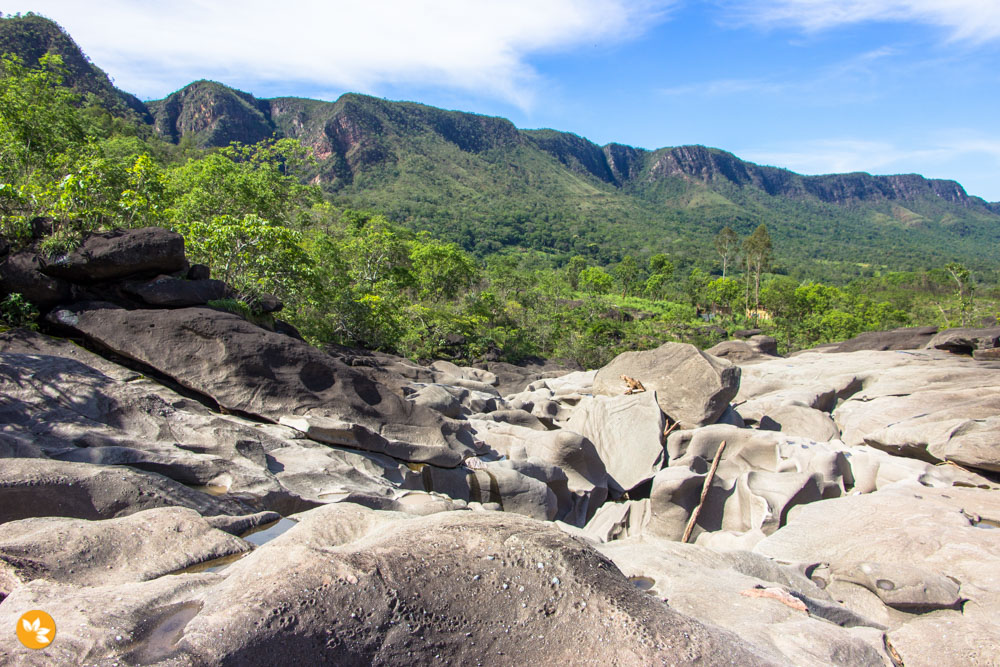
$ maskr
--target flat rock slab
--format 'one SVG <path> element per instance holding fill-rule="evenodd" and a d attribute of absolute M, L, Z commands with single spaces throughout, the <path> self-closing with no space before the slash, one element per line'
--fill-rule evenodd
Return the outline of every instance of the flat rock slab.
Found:
<path fill-rule="evenodd" d="M 962 617 L 994 622 L 1000 613 L 1000 543 L 995 526 L 1000 526 L 1000 495 L 996 491 L 957 487 L 931 488 L 910 482 L 897 484 L 871 494 L 832 499 L 797 507 L 791 512 L 788 524 L 756 545 L 754 552 L 787 562 L 828 563 L 832 573 L 843 572 L 848 580 L 858 580 L 858 562 L 879 563 L 871 572 L 884 572 L 886 576 L 875 576 L 875 588 L 884 579 L 883 589 L 901 589 L 903 605 L 947 606 L 954 591 L 939 578 L 943 577 L 960 586 L 961 597 L 967 600 L 962 607 Z M 890 590 L 885 590 L 886 602 L 893 603 Z"/>
<path fill-rule="evenodd" d="M 680 421 L 682 428 L 690 428 L 713 423 L 721 416 L 739 390 L 740 382 L 740 368 L 728 362 L 705 354 L 690 344 L 668 343 L 654 350 L 622 353 L 597 373 L 593 387 L 594 394 L 611 396 L 624 394 L 628 387 L 622 379 L 623 375 L 638 381 L 649 391 L 655 391 L 661 409 L 671 420 Z"/>
<path fill-rule="evenodd" d="M 764 651 L 778 653 L 787 664 L 846 665 L 887 664 L 882 641 L 882 628 L 837 603 L 794 567 L 781 565 L 755 554 L 737 551 L 721 553 L 696 545 L 645 538 L 633 538 L 597 545 L 598 550 L 611 559 L 638 588 L 659 599 L 664 599 L 673 609 L 707 623 L 712 623 L 732 631 L 745 640 L 758 645 Z"/>
<path fill-rule="evenodd" d="M 214 399 L 224 409 L 277 421 L 284 416 L 316 417 L 357 425 L 387 440 L 406 443 L 450 457 L 454 465 L 475 453 L 471 434 L 463 424 L 448 419 L 428 408 L 412 404 L 367 376 L 300 340 L 259 328 L 235 315 L 205 308 L 183 308 L 171 310 L 126 310 L 105 304 L 91 303 L 58 309 L 48 315 L 51 321 L 89 339 L 92 343 L 157 370 L 189 389 Z"/>
<path fill-rule="evenodd" d="M 125 517 L 95 521 L 57 517 L 42 517 L 10 522 L 0 525 L 0 594 L 7 595 L 16 587 L 34 579 L 40 579 L 89 586 L 150 580 L 206 561 L 249 552 L 252 546 L 237 537 L 214 527 L 194 510 L 176 507 L 145 510 Z M 270 521 L 278 521 L 279 515 L 270 513 Z"/>
<path fill-rule="evenodd" d="M 250 508 L 235 500 L 212 496 L 195 490 L 160 475 L 135 470 L 125 467 L 55 461 L 39 458 L 8 458 L 0 466 L 0 523 L 33 517 L 58 516 L 95 520 L 125 516 L 145 509 L 168 506 L 179 506 L 193 509 L 204 516 L 250 514 Z"/>
<path fill-rule="evenodd" d="M 166 661 L 182 664 L 431 664 L 523 664 L 531 662 L 609 665 L 660 664 L 774 664 L 775 660 L 729 632 L 688 618 L 633 587 L 606 558 L 554 527 L 515 515 L 486 512 L 450 512 L 417 519 L 345 505 L 329 505 L 298 516 L 299 524 L 218 574 L 173 576 L 143 583 L 85 589 L 39 581 L 19 588 L 0 605 L 0 626 L 9 627 L 28 609 L 45 609 L 60 621 L 58 640 L 43 654 L 21 647 L 11 633 L 0 636 L 0 661 L 26 665 L 113 661 L 144 664 Z"/>

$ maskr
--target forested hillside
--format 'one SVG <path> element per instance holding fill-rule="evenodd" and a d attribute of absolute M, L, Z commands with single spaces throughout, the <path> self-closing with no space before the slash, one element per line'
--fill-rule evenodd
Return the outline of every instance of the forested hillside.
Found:
<path fill-rule="evenodd" d="M 218 305 L 270 326 L 283 317 L 315 344 L 348 344 L 427 358 L 519 360 L 537 354 L 595 367 L 621 350 L 650 347 L 671 339 L 710 345 L 739 328 L 759 325 L 791 349 L 905 324 L 971 324 L 996 314 L 995 259 L 1000 223 L 994 206 L 967 195 L 957 183 L 906 176 L 839 175 L 808 177 L 747 163 L 725 152 L 696 146 L 647 151 L 614 144 L 602 147 L 563 131 L 518 129 L 505 120 L 350 94 L 332 103 L 290 98 L 261 100 L 214 82 L 199 81 L 161 101 L 144 104 L 117 90 L 54 23 L 33 15 L 0 19 L 0 199 L 1 317 L 8 325 L 29 324 L 51 304 L 37 285 L 18 281 L 29 248 L 56 263 L 89 233 L 122 227 L 167 226 L 184 234 L 189 255 L 238 290 Z"/>

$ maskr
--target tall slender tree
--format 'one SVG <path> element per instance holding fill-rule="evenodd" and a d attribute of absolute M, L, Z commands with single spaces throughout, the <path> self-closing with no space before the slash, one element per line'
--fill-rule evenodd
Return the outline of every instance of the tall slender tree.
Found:
<path fill-rule="evenodd" d="M 722 278 L 726 278 L 728 264 L 735 259 L 739 251 L 740 241 L 739 236 L 731 227 L 727 225 L 717 235 L 714 241 L 716 250 L 722 260 L 723 273 Z"/>
<path fill-rule="evenodd" d="M 760 304 L 760 280 L 762 272 L 770 266 L 773 250 L 773 245 L 765 224 L 761 223 L 755 230 L 752 235 L 743 242 L 742 249 L 747 266 L 748 274 L 752 274 L 754 289 L 754 319 L 756 320 Z"/>

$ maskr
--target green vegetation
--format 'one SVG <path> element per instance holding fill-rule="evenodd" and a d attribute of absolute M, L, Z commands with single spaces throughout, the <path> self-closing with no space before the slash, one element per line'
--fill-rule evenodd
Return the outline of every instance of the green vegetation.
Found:
<path fill-rule="evenodd" d="M 313 343 L 356 345 L 420 358 L 519 360 L 534 355 L 572 360 L 586 366 L 599 366 L 618 353 L 680 339 L 708 347 L 735 329 L 755 325 L 778 338 L 784 351 L 845 338 L 864 331 L 910 324 L 972 325 L 997 312 L 994 247 L 948 256 L 918 231 L 934 227 L 933 204 L 892 218 L 911 231 L 871 224 L 870 210 L 833 218 L 831 205 L 772 197 L 764 207 L 762 191 L 667 180 L 617 187 L 593 176 L 601 161 L 585 140 L 550 131 L 522 133 L 505 121 L 382 102 L 351 95 L 336 104 L 354 107 L 357 132 L 368 137 L 352 155 L 354 168 L 336 155 L 318 159 L 297 140 L 272 138 L 208 149 L 161 139 L 127 109 L 78 92 L 60 55 L 46 54 L 30 64 L 6 54 L 0 64 L 0 235 L 15 250 L 28 246 L 52 256 L 74 249 L 86 233 L 122 227 L 166 226 L 183 234 L 190 260 L 203 263 L 238 291 L 241 299 L 211 304 L 267 326 L 275 324 L 263 305 L 265 295 L 276 295 L 285 305 L 280 314 Z M 0 303 L 0 319 L 10 327 L 33 321 L 38 312 L 18 294 Z M 386 114 L 406 112 L 423 124 L 405 151 Z M 810 226 L 819 216 L 831 226 L 828 240 L 819 249 Z M 634 154 L 635 168 L 647 168 L 660 153 Z M 868 233 L 862 253 L 842 235 Z M 962 238 L 982 245 L 985 227 Z"/>

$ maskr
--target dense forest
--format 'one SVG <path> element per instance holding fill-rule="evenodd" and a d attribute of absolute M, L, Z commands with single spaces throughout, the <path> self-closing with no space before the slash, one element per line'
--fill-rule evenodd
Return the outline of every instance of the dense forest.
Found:
<path fill-rule="evenodd" d="M 172 135 L 143 115 L 144 106 L 110 88 L 80 86 L 61 54 L 4 53 L 0 83 L 0 228 L 6 253 L 29 247 L 54 258 L 75 248 L 86 233 L 123 227 L 166 226 L 184 235 L 189 256 L 238 289 L 240 298 L 214 304 L 268 326 L 273 318 L 261 304 L 271 294 L 285 304 L 279 315 L 315 344 L 360 346 L 419 358 L 522 360 L 536 355 L 596 367 L 625 349 L 648 348 L 673 339 L 709 346 L 738 329 L 756 327 L 777 337 L 784 351 L 847 338 L 864 331 L 919 324 L 971 325 L 997 315 L 996 270 L 981 252 L 960 263 L 932 248 L 917 252 L 931 237 L 909 235 L 897 245 L 910 255 L 894 267 L 891 254 L 871 245 L 872 257 L 803 260 L 802 248 L 795 245 L 796 215 L 814 216 L 828 204 L 786 202 L 780 235 L 768 223 L 706 213 L 734 202 L 751 209 L 761 195 L 726 184 L 728 198 L 704 189 L 674 194 L 706 200 L 666 226 L 676 242 L 660 247 L 620 224 L 646 198 L 657 205 L 650 185 L 629 202 L 585 179 L 524 190 L 520 206 L 483 213 L 489 194 L 462 185 L 462 177 L 414 150 L 405 159 L 424 163 L 394 166 L 398 173 L 431 172 L 432 179 L 393 178 L 382 166 L 334 188 L 316 176 L 331 169 L 330 159 L 299 139 L 266 135 L 257 141 L 214 146 Z M 0 305 L 0 317 L 8 326 L 32 324 L 38 311 L 19 294 L 10 294 Z M 863 212 L 856 222 L 830 221 L 829 242 L 835 247 L 844 232 L 865 228 Z M 894 229 L 932 229 L 927 217 L 879 229 L 875 241 Z M 510 187 L 508 161 L 496 158 L 494 187 Z M 377 192 L 360 187 L 364 178 L 388 185 Z M 539 132 L 533 142 L 559 142 L 559 135 Z M 540 205 L 560 192 L 562 209 Z M 581 189 L 577 200 L 566 200 L 565 187 Z M 169 101 L 150 107 L 160 120 Z M 441 188 L 427 190 L 436 177 Z M 986 232 L 972 230 L 970 241 Z"/>

